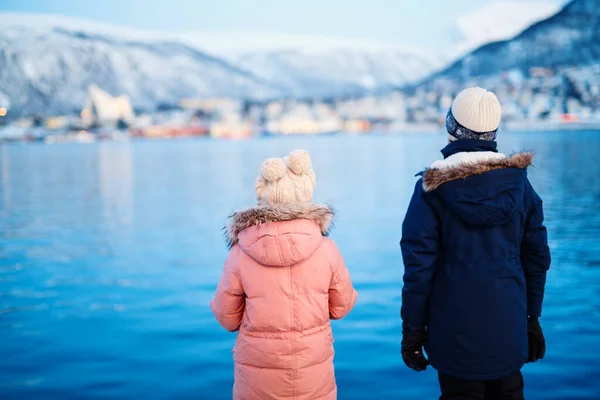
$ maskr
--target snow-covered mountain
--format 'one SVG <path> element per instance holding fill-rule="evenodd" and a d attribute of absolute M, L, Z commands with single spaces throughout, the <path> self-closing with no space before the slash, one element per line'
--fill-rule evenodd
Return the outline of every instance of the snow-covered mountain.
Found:
<path fill-rule="evenodd" d="M 546 17 L 553 11 L 553 5 L 544 1 L 497 1 L 485 7 L 463 15 L 453 26 L 454 34 L 440 35 L 440 42 L 447 53 L 432 54 L 424 50 L 384 43 L 318 36 L 239 32 L 189 32 L 177 33 L 151 32 L 114 26 L 78 19 L 47 15 L 0 13 L 0 106 L 10 108 L 11 115 L 41 113 L 46 114 L 69 113 L 82 109 L 89 84 L 96 84 L 113 95 L 128 94 L 135 108 L 152 108 L 161 103 L 174 103 L 184 97 L 224 96 L 262 99 L 281 96 L 324 97 L 353 94 L 412 83 L 423 79 L 446 64 L 447 56 L 469 48 L 485 40 L 503 38 L 521 31 L 528 22 Z M 445 73 L 464 72 L 467 64 L 469 73 L 484 73 L 485 65 L 491 70 L 497 66 L 519 64 L 520 57 L 541 53 L 546 43 L 558 40 L 553 35 L 541 43 L 530 44 L 525 55 L 515 52 L 514 43 L 510 50 L 492 54 L 499 44 L 484 46 L 467 57 L 453 64 Z M 580 34 L 587 28 L 576 20 L 574 29 Z M 599 0 L 574 1 L 597 4 Z"/>
<path fill-rule="evenodd" d="M 147 36 L 140 32 L 119 30 L 106 26 L 71 19 L 13 14 L 0 14 L 0 100 L 4 99 L 3 106 L 9 106 L 12 115 L 39 113 L 47 115 L 77 111 L 83 106 L 89 85 L 94 83 L 116 96 L 123 93 L 129 95 L 135 107 L 150 109 L 161 103 L 175 103 L 185 97 L 202 96 L 267 97 L 283 95 L 282 88 L 261 79 L 221 59 L 211 56 L 181 42 L 163 39 L 151 34 Z"/>
<path fill-rule="evenodd" d="M 201 48 L 206 49 L 267 80 L 275 81 L 289 89 L 295 95 L 310 95 L 337 94 L 403 85 L 421 80 L 463 55 L 486 43 L 514 37 L 533 23 L 548 18 L 560 10 L 560 2 L 556 0 L 495 0 L 464 14 L 438 32 L 439 53 L 429 52 L 416 48 L 362 40 L 302 35 L 277 34 L 266 32 L 196 32 L 186 35 L 186 40 Z M 435 26 L 423 28 L 436 31 Z"/>
<path fill-rule="evenodd" d="M 185 36 L 188 41 L 201 48 L 205 48 L 262 78 L 276 82 L 290 90 L 292 94 L 297 96 L 332 95 L 356 92 L 406 84 L 425 77 L 444 65 L 441 57 L 416 48 L 366 40 L 318 36 L 252 32 L 196 32 Z"/>
<path fill-rule="evenodd" d="M 410 83 L 425 77 L 442 65 L 431 57 L 413 52 L 393 49 L 352 49 L 336 48 L 327 51 L 311 50 L 277 50 L 244 54 L 236 58 L 236 64 L 267 80 L 276 81 L 290 90 L 293 94 L 301 96 L 318 95 L 331 95 L 349 93 L 360 93 L 365 91 Z"/>
<path fill-rule="evenodd" d="M 403 84 L 425 76 L 441 64 L 416 51 L 393 49 L 355 40 L 315 40 L 310 48 L 299 46 L 289 50 L 277 50 L 247 54 L 221 52 L 214 57 L 201 50 L 203 42 L 199 40 L 200 34 L 179 34 L 141 31 L 70 18 L 47 15 L 0 13 L 0 99 L 4 107 L 9 106 L 12 115 L 39 113 L 47 115 L 73 112 L 82 108 L 89 84 L 96 84 L 113 95 L 128 94 L 136 108 L 152 108 L 161 103 L 174 103 L 184 97 L 207 96 L 225 96 L 251 98 L 265 98 L 283 96 L 332 96 Z M 328 47 L 315 46 L 317 42 Z"/>
<path fill-rule="evenodd" d="M 432 79 L 443 78 L 459 78 L 464 79 L 497 74 L 501 72 L 514 69 L 527 70 L 532 67 L 554 67 L 580 65 L 587 65 L 600 62 L 600 0 L 573 0 L 557 13 L 549 18 L 534 24 L 512 39 L 487 44 L 482 46 L 433 76 Z"/>
<path fill-rule="evenodd" d="M 511 39 L 536 22 L 549 18 L 561 10 L 561 3 L 556 1 L 524 0 L 496 0 L 483 5 L 459 16 L 443 36 L 448 41 L 446 53 L 451 59 L 455 59 L 466 54 L 487 43 Z"/>

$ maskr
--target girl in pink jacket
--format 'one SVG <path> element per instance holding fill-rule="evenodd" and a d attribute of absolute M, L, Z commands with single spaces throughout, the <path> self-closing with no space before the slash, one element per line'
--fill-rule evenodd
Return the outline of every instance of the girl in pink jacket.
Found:
<path fill-rule="evenodd" d="M 332 225 L 334 213 L 329 207 L 312 204 L 312 197 L 316 179 L 308 152 L 297 150 L 282 159 L 269 159 L 264 162 L 256 184 L 258 207 L 235 213 L 227 230 L 230 252 L 211 307 L 219 323 L 230 332 L 239 331 L 234 349 L 234 400 L 333 400 L 338 397 L 333 363 L 334 353 L 330 319 L 342 319 L 354 306 L 357 296 L 342 257 L 335 243 L 327 237 Z"/>

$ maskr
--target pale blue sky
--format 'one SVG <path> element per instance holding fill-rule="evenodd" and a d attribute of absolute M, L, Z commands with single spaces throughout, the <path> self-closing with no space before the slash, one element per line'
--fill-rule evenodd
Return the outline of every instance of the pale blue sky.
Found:
<path fill-rule="evenodd" d="M 94 1 L 79 0 L 1 0 L 0 11 L 11 11 L 60 14 L 75 17 L 83 17 L 103 22 L 154 30 L 248 31 L 275 32 L 289 34 L 306 34 L 357 38 L 396 43 L 410 42 L 417 46 L 429 48 L 435 47 L 443 28 L 449 25 L 461 15 L 492 2 L 493 0 L 281 0 L 101 0 Z M 552 3 L 564 3 L 566 0 L 543 0 Z"/>

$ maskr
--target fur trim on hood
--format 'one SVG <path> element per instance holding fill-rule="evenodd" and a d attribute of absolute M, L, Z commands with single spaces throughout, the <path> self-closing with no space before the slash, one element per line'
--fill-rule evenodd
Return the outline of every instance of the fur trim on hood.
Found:
<path fill-rule="evenodd" d="M 305 219 L 314 221 L 319 227 L 323 235 L 327 236 L 333 227 L 334 217 L 334 212 L 332 208 L 328 206 L 311 204 L 305 205 L 298 204 L 290 206 L 273 206 L 257 207 L 234 213 L 230 217 L 230 222 L 225 229 L 227 243 L 230 248 L 237 244 L 239 233 L 252 226 L 259 226 L 264 223 L 288 221 L 299 219 Z"/>
<path fill-rule="evenodd" d="M 483 152 L 485 153 L 472 152 L 474 153 L 458 153 L 442 161 L 438 161 L 424 171 L 423 176 L 423 188 L 427 193 L 435 190 L 445 183 L 455 180 L 461 179 L 465 179 L 471 176 L 480 175 L 492 170 L 511 168 L 525 169 L 532 165 L 534 157 L 533 153 L 526 152 L 514 154 L 508 157 L 501 154 Z"/>

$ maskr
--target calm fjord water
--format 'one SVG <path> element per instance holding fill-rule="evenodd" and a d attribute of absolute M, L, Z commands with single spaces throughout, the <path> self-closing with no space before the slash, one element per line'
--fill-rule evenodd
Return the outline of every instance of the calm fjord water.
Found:
<path fill-rule="evenodd" d="M 42 146 L 0 146 L 0 399 L 230 399 L 233 376 L 231 350 L 235 336 L 219 328 L 208 307 L 227 254 L 221 229 L 229 212 L 254 204 L 253 184 L 260 164 L 268 156 L 282 156 L 298 146 L 311 152 L 318 177 L 317 201 L 331 203 L 339 213 L 333 235 L 344 255 L 361 298 L 348 319 L 334 323 L 339 399 L 434 399 L 438 394 L 435 372 L 414 373 L 403 367 L 399 354 L 402 263 L 398 244 L 403 216 L 415 183 L 414 174 L 438 157 L 445 140 L 442 135 L 401 136 L 360 136 L 279 138 L 241 142 L 195 140 Z M 544 201 L 553 257 L 542 323 L 547 337 L 548 353 L 543 362 L 525 367 L 527 399 L 600 399 L 600 132 L 557 133 L 500 134 L 500 150 L 535 149 L 538 164 L 529 176 Z"/>

